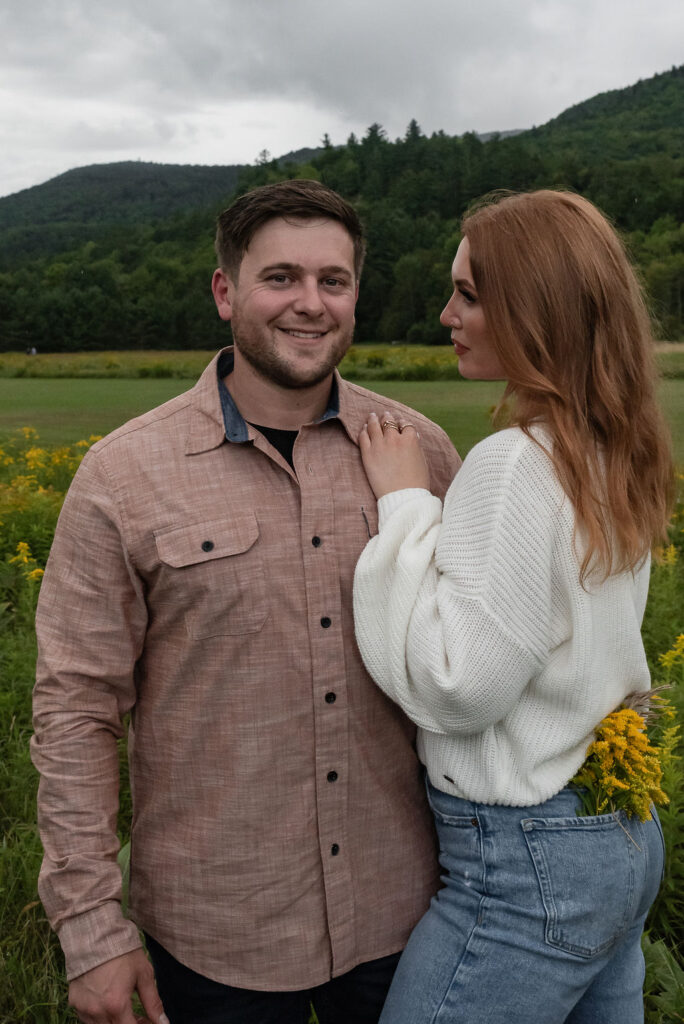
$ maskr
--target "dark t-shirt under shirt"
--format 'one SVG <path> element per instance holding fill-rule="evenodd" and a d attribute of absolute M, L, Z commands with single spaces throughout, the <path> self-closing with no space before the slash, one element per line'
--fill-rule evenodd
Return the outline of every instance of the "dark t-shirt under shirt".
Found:
<path fill-rule="evenodd" d="M 293 452 L 294 444 L 298 434 L 298 430 L 285 430 L 277 428 L 268 427 L 253 423 L 251 423 L 269 442 L 286 460 L 294 470 L 293 457 Z"/>

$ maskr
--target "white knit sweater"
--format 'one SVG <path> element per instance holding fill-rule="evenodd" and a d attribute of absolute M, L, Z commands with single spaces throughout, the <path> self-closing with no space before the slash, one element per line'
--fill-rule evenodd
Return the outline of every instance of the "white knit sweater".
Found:
<path fill-rule="evenodd" d="M 374 680 L 419 725 L 418 750 L 435 787 L 474 802 L 526 806 L 547 800 L 564 786 L 583 762 L 595 725 L 631 691 L 649 689 L 650 680 L 640 633 L 649 580 L 649 559 L 634 572 L 611 576 L 603 583 L 579 585 L 579 563 L 573 544 L 574 512 L 557 479 L 548 453 L 516 427 L 489 436 L 470 452 L 443 502 L 420 488 L 392 492 L 379 500 L 379 534 L 369 542 L 356 568 L 354 599 L 357 639 L 365 663 Z"/>

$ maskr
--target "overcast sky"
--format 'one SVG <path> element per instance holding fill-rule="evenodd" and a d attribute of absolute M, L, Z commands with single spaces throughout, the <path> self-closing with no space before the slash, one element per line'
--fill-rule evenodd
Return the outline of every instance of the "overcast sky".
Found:
<path fill-rule="evenodd" d="M 680 0 L 217 0 L 0 0 L 0 196 L 37 184 L 76 166 L 136 159 L 168 163 L 223 164 L 252 163 L 264 148 L 274 156 L 306 146 L 317 146 L 326 131 L 334 143 L 344 143 L 352 131 L 361 137 L 373 121 L 383 125 L 391 139 L 402 135 L 413 117 L 427 135 L 442 128 L 447 134 L 529 128 L 600 92 L 622 87 L 684 62 L 684 2 Z"/>

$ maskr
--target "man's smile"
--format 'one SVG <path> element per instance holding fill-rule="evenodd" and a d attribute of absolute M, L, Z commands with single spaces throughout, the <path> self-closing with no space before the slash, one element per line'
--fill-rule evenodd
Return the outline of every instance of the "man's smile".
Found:
<path fill-rule="evenodd" d="M 304 331 L 297 329 L 291 329 L 280 326 L 279 330 L 293 337 L 308 340 L 314 340 L 325 336 L 329 332 L 325 331 Z"/>

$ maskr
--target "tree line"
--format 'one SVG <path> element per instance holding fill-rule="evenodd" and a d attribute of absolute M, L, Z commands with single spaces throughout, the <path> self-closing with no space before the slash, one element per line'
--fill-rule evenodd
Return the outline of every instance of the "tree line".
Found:
<path fill-rule="evenodd" d="M 288 177 L 312 177 L 327 183 L 355 204 L 367 231 L 368 251 L 357 314 L 357 340 L 441 344 L 448 336 L 437 320 L 449 291 L 449 271 L 459 239 L 459 219 L 470 202 L 493 189 L 572 188 L 593 201 L 614 220 L 639 268 L 659 336 L 672 340 L 684 337 L 684 144 L 680 127 L 684 120 L 684 71 L 683 67 L 577 105 L 542 127 L 507 137 L 449 136 L 439 131 L 427 137 L 413 119 L 402 138 L 390 140 L 380 124 L 372 124 L 361 139 L 351 135 L 345 145 L 333 146 L 326 135 L 321 149 L 305 164 L 284 164 L 263 154 L 254 166 L 238 170 L 234 193 L 219 194 L 212 202 L 189 209 L 190 199 L 164 217 L 158 194 L 150 195 L 150 206 L 135 196 L 135 218 L 117 221 L 116 209 L 79 224 L 78 219 L 25 224 L 10 253 L 0 246 L 0 352 L 36 346 L 41 351 L 162 348 L 215 348 L 227 342 L 227 328 L 217 318 L 208 286 L 214 263 L 212 240 L 215 216 L 235 193 Z M 131 198 L 123 183 L 118 191 Z"/>

